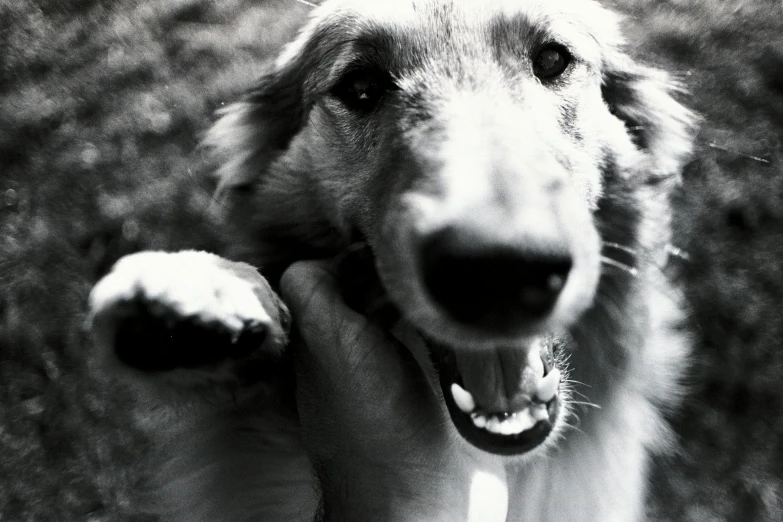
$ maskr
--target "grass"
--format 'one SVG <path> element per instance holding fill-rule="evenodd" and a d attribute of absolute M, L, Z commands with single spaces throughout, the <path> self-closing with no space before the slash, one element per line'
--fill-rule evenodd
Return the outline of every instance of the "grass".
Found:
<path fill-rule="evenodd" d="M 0 0 L 0 279 L 0 518 L 4 520 L 101 520 L 144 519 L 131 494 L 146 482 L 141 457 L 148 443 L 134 416 L 133 396 L 88 371 L 84 356 L 90 345 L 84 327 L 87 296 L 91 287 L 119 256 L 143 249 L 202 248 L 223 251 L 217 225 L 206 210 L 212 188 L 196 146 L 215 109 L 234 99 L 258 75 L 262 65 L 294 31 L 307 7 L 293 0 L 226 0 L 219 3 L 206 0 L 142 0 L 134 3 L 99 0 Z M 783 390 L 778 380 L 783 373 L 783 175 L 783 3 L 770 0 L 672 0 L 653 3 L 636 0 L 615 0 L 609 4 L 627 15 L 628 35 L 635 53 L 681 75 L 691 94 L 685 101 L 704 116 L 695 159 L 686 170 L 675 217 L 677 245 L 687 251 L 691 260 L 678 262 L 692 311 L 696 349 L 692 391 L 683 408 L 672 416 L 683 451 L 654 463 L 652 518 L 684 520 L 783 520 Z"/>

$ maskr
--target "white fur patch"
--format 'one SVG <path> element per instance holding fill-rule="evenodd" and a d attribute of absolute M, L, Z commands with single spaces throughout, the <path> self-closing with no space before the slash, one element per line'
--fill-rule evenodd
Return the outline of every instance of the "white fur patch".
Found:
<path fill-rule="evenodd" d="M 272 320 L 253 291 L 253 286 L 219 265 L 217 256 L 203 252 L 188 251 L 174 254 L 159 252 L 144 252 L 124 257 L 115 266 L 112 272 L 98 283 L 91 293 L 90 303 L 93 314 L 107 313 L 116 306 L 139 298 L 154 303 L 183 318 L 195 318 L 204 323 L 219 323 L 237 336 L 249 323 L 271 326 Z"/>

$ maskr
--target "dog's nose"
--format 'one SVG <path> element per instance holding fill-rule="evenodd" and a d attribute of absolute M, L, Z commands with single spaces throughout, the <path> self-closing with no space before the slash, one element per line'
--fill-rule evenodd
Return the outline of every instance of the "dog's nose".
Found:
<path fill-rule="evenodd" d="M 546 249 L 520 246 L 501 241 L 492 241 L 454 227 L 447 227 L 429 236 L 422 244 L 421 257 L 424 284 L 432 299 L 455 320 L 468 325 L 490 328 L 508 328 L 526 321 L 540 319 L 552 310 L 565 284 L 572 265 L 571 255 L 562 249 Z"/>

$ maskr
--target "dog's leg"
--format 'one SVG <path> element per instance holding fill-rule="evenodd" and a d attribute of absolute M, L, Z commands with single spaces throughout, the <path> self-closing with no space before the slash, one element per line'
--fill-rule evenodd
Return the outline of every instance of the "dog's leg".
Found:
<path fill-rule="evenodd" d="M 148 457 L 153 474 L 150 490 L 140 493 L 139 504 L 169 520 L 196 522 L 218 520 L 311 520 L 318 503 L 309 462 L 302 446 L 290 387 L 294 381 L 288 364 L 278 360 L 286 345 L 290 319 L 286 308 L 265 279 L 250 265 L 232 262 L 208 253 L 187 251 L 176 253 L 146 252 L 125 257 L 94 287 L 90 299 L 92 325 L 96 347 L 92 361 L 94 370 L 112 378 L 124 378 L 141 402 L 139 420 L 155 442 Z"/>
<path fill-rule="evenodd" d="M 250 361 L 276 358 L 284 350 L 290 321 L 287 309 L 265 279 L 250 265 L 232 262 L 204 252 L 186 251 L 177 253 L 147 252 L 126 256 L 95 286 L 90 297 L 92 324 L 97 351 L 95 355 L 101 371 L 111 371 L 148 384 L 150 380 L 185 390 L 192 388 L 217 388 L 237 380 L 238 371 Z"/>

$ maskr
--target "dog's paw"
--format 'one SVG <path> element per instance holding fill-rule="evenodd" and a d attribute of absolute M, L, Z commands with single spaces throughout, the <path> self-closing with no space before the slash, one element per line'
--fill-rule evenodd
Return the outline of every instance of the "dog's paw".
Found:
<path fill-rule="evenodd" d="M 237 365 L 250 358 L 280 355 L 286 344 L 290 320 L 287 309 L 262 276 L 250 265 L 232 262 L 204 252 L 185 251 L 176 253 L 145 252 L 124 257 L 115 266 L 94 288 L 90 297 L 92 328 L 100 355 L 105 362 L 113 361 L 146 373 L 190 375 L 196 380 L 220 380 L 231 378 Z"/>

